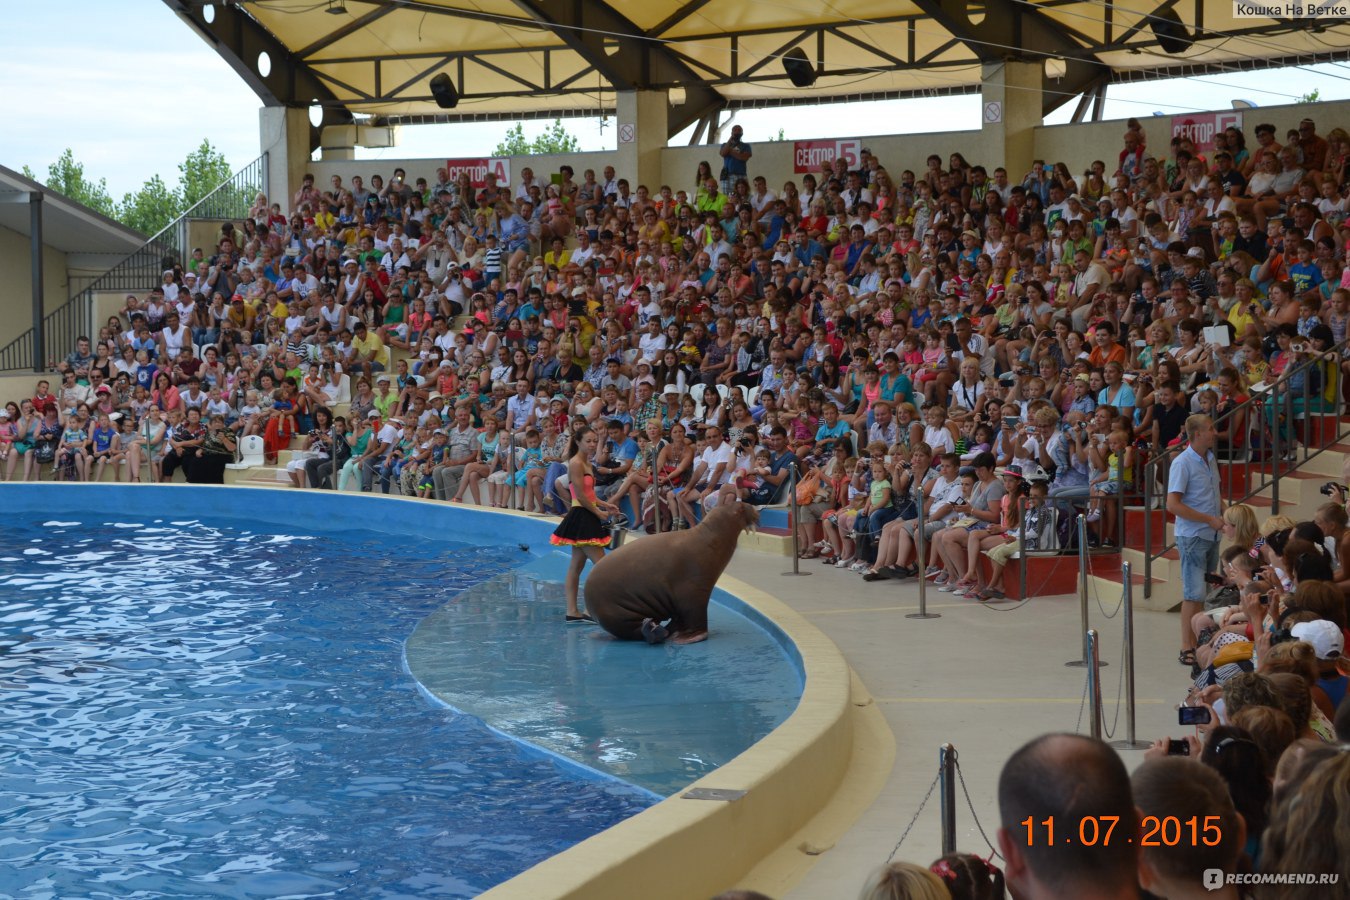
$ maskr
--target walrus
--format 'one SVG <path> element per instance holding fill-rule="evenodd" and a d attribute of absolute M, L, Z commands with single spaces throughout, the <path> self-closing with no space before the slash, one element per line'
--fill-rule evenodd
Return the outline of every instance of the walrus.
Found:
<path fill-rule="evenodd" d="M 650 536 L 627 544 L 610 553 L 595 565 L 585 584 L 585 608 L 607 632 L 620 639 L 660 643 L 668 638 L 681 645 L 707 639 L 707 611 L 713 587 L 735 552 L 739 533 L 758 523 L 758 509 L 750 504 L 732 501 L 717 506 L 691 529 Z"/>

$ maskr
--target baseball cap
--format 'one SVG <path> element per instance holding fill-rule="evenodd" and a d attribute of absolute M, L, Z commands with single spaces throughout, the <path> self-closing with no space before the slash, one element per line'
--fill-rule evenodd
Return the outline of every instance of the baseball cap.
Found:
<path fill-rule="evenodd" d="M 1307 642 L 1312 646 L 1319 660 L 1331 660 L 1339 658 L 1344 650 L 1344 635 L 1336 624 L 1328 620 L 1317 620 L 1297 623 L 1289 631 L 1295 639 Z"/>
<path fill-rule="evenodd" d="M 380 413 L 376 410 L 373 409 L 368 412 L 367 417 L 369 419 L 376 419 L 380 418 Z"/>

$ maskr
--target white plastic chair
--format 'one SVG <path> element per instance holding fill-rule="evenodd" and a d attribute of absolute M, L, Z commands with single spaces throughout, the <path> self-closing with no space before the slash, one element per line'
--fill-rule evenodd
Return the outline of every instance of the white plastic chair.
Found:
<path fill-rule="evenodd" d="M 702 398 L 707 386 L 702 383 L 697 383 L 689 387 L 689 396 L 694 400 L 697 415 L 702 415 L 703 407 Z"/>
<path fill-rule="evenodd" d="M 248 435 L 239 440 L 240 462 L 227 464 L 226 469 L 244 469 L 264 465 L 264 442 L 262 437 L 257 435 Z"/>

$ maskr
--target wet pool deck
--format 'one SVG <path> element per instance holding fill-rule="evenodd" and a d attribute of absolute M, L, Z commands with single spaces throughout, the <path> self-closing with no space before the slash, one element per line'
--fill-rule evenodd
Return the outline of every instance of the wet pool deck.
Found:
<path fill-rule="evenodd" d="M 995 844 L 998 824 L 996 786 L 1002 763 L 1022 743 L 1045 732 L 1077 730 L 1087 669 L 1065 667 L 1064 662 L 1081 657 L 1080 606 L 1076 595 L 1036 598 L 1015 609 L 1013 603 L 987 606 L 928 589 L 927 608 L 942 617 L 923 621 L 905 618 L 919 608 L 918 586 L 914 580 L 866 583 L 858 575 L 807 561 L 800 565 L 810 576 L 784 576 L 792 567 L 791 558 L 741 549 L 726 572 L 779 598 L 834 640 L 859 677 L 895 736 L 896 761 L 879 796 L 798 882 L 777 886 L 756 878 L 756 887 L 784 900 L 813 900 L 854 895 L 870 871 L 885 861 L 918 809 L 937 773 L 940 745 L 952 743 L 980 825 Z M 1188 684 L 1187 670 L 1177 664 L 1178 615 L 1135 610 L 1137 734 L 1143 740 L 1185 732 L 1176 725 L 1174 707 Z M 1111 727 L 1122 670 L 1123 616 L 1108 619 L 1089 593 L 1090 622 L 1102 635 L 1104 719 Z M 941 853 L 939 799 L 935 790 L 895 857 L 928 865 Z M 957 850 L 988 855 L 990 851 L 957 785 Z M 1120 750 L 1129 768 L 1142 761 L 1142 751 Z M 1120 594 L 1098 598 L 1108 614 L 1116 611 Z M 1125 715 L 1122 709 L 1115 737 L 1125 738 Z M 1082 711 L 1081 731 L 1088 732 L 1087 710 Z"/>

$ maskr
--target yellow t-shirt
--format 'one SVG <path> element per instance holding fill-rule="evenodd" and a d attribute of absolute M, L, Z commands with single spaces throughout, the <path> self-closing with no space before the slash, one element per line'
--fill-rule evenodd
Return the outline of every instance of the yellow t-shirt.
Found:
<path fill-rule="evenodd" d="M 353 338 L 352 346 L 359 357 L 364 358 L 373 351 L 374 353 L 373 361 L 388 368 L 389 362 L 388 351 L 380 337 L 374 331 L 368 331 L 366 339 Z"/>
<path fill-rule="evenodd" d="M 1226 319 L 1234 328 L 1236 343 L 1240 343 L 1247 331 L 1256 321 L 1255 317 L 1250 314 L 1246 305 L 1239 302 L 1232 307 L 1227 314 Z"/>

